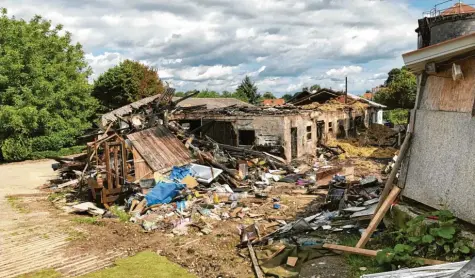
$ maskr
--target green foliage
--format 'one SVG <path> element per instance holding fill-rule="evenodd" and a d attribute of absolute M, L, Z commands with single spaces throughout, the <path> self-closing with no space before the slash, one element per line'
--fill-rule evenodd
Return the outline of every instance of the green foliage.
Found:
<path fill-rule="evenodd" d="M 262 99 L 276 99 L 276 97 L 270 92 L 266 92 L 262 95 Z"/>
<path fill-rule="evenodd" d="M 197 95 L 193 97 L 200 98 L 220 98 L 222 97 L 219 93 L 215 91 L 203 90 Z"/>
<path fill-rule="evenodd" d="M 63 33 L 61 25 L 53 27 L 50 21 L 45 20 L 38 16 L 33 17 L 29 22 L 8 17 L 6 9 L 2 9 L 0 19 L 0 149 L 4 160 L 12 161 L 23 160 L 32 152 L 53 149 L 57 150 L 75 144 L 75 138 L 91 125 L 90 120 L 95 113 L 98 103 L 91 95 L 91 87 L 87 81 L 91 71 L 84 58 L 84 53 L 80 44 L 72 44 L 70 32 Z"/>
<path fill-rule="evenodd" d="M 444 210 L 438 211 L 418 216 L 407 222 L 406 226 L 394 233 L 396 242 L 398 242 L 394 248 L 388 248 L 384 249 L 378 253 L 377 258 L 378 262 L 383 265 L 391 265 L 393 268 L 400 265 L 413 266 L 418 265 L 422 262 L 417 261 L 415 257 L 433 258 L 451 261 L 457 261 L 465 258 L 474 253 L 474 251 L 466 241 L 458 238 L 460 230 L 456 224 L 456 219 L 450 211 Z M 436 218 L 436 221 L 424 223 L 425 217 Z"/>
<path fill-rule="evenodd" d="M 257 104 L 261 96 L 257 92 L 257 87 L 254 82 L 253 83 L 249 76 L 246 76 L 238 87 L 235 94 L 236 94 L 236 98 L 241 99 L 246 99 L 249 103 L 253 104 Z"/>
<path fill-rule="evenodd" d="M 128 222 L 130 218 L 130 216 L 127 212 L 120 208 L 116 206 L 112 206 L 110 209 L 110 212 L 115 215 L 118 216 L 120 221 L 123 222 Z"/>
<path fill-rule="evenodd" d="M 310 92 L 315 91 L 313 90 L 317 91 L 321 89 L 320 85 L 316 84 L 312 85 L 310 88 Z"/>
<path fill-rule="evenodd" d="M 101 74 L 94 83 L 93 94 L 101 103 L 103 112 L 104 111 L 112 110 L 123 106 L 146 97 L 156 95 L 164 92 L 164 87 L 161 80 L 159 78 L 157 70 L 149 66 L 143 64 L 137 61 L 125 60 L 118 65 Z"/>
<path fill-rule="evenodd" d="M 395 69 L 391 70 L 388 74 L 388 78 L 385 83 L 385 87 L 378 91 L 374 96 L 374 101 L 383 104 L 387 106 L 391 109 L 396 108 L 401 108 L 412 109 L 414 106 L 417 87 L 416 76 L 404 67 L 400 69 Z"/>
<path fill-rule="evenodd" d="M 395 110 L 384 111 L 383 117 L 391 122 L 397 125 L 403 125 L 408 124 L 409 116 L 409 110 L 407 109 L 393 109 Z"/>
<path fill-rule="evenodd" d="M 185 96 L 185 92 L 175 92 L 174 95 L 176 97 L 181 97 Z"/>
<path fill-rule="evenodd" d="M 398 269 L 402 265 L 413 267 L 423 265 L 423 261 L 419 259 L 415 259 L 411 254 L 415 251 L 416 248 L 410 245 L 404 244 L 398 244 L 393 248 L 386 248 L 378 252 L 376 256 L 376 260 L 380 265 L 388 267 L 390 266 L 391 269 Z"/>
<path fill-rule="evenodd" d="M 284 94 L 282 97 L 286 102 L 290 100 L 293 96 L 290 94 Z"/>

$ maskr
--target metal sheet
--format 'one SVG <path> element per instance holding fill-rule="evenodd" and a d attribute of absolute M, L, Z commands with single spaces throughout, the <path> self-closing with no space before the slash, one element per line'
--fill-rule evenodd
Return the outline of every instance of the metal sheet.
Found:
<path fill-rule="evenodd" d="M 193 162 L 190 154 L 181 141 L 176 138 L 166 127 L 159 125 L 159 126 L 127 135 L 127 138 L 131 141 L 133 146 L 143 158 L 154 172 L 158 172 L 163 173 L 169 171 L 174 166 L 181 166 Z"/>

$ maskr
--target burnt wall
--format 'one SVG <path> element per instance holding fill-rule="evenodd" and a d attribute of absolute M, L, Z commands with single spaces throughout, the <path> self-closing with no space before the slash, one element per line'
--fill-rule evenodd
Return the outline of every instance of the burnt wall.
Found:
<path fill-rule="evenodd" d="M 439 16 L 428 18 L 419 19 L 419 28 L 416 30 L 418 34 L 418 48 L 422 48 L 462 36 L 470 34 L 475 32 L 475 14 L 456 14 L 458 15 Z"/>

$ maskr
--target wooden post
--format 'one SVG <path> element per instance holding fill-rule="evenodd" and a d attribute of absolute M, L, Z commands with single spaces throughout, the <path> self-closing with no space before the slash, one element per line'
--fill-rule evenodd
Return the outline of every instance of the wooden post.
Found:
<path fill-rule="evenodd" d="M 110 164 L 110 151 L 109 144 L 107 143 L 105 143 L 104 154 L 105 158 L 104 158 L 106 166 L 107 177 L 108 189 L 113 189 L 112 176 Z"/>
<path fill-rule="evenodd" d="M 345 252 L 349 253 L 354 254 L 365 256 L 375 257 L 379 251 L 359 248 L 352 247 L 339 245 L 331 244 L 324 244 L 323 247 L 328 249 Z M 444 264 L 448 262 L 443 261 L 421 258 L 416 258 L 418 259 L 422 259 L 426 265 L 433 265 Z"/>
<path fill-rule="evenodd" d="M 115 188 L 119 188 L 120 187 L 119 182 L 119 169 L 118 152 L 119 151 L 118 148 L 120 147 L 116 146 L 113 146 L 114 162 L 115 181 Z"/>
<path fill-rule="evenodd" d="M 382 204 L 385 200 L 389 193 L 393 185 L 394 180 L 398 172 L 404 158 L 409 148 L 411 138 L 412 134 L 411 132 L 407 132 L 406 136 L 397 159 L 386 182 L 385 186 L 380 196 L 380 199 L 377 206 L 376 211 L 380 208 Z"/>
<path fill-rule="evenodd" d="M 373 217 L 370 223 L 363 233 L 362 236 L 356 246 L 358 248 L 363 248 L 369 240 L 371 236 L 381 221 L 393 202 L 397 197 L 401 190 L 399 187 L 395 186 L 391 191 L 389 195 L 383 203 L 381 207 L 376 213 Z"/>

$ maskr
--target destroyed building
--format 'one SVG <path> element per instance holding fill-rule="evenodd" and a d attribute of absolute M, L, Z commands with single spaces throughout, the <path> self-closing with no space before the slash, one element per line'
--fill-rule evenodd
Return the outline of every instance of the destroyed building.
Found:
<path fill-rule="evenodd" d="M 344 99 L 345 95 L 341 92 L 337 92 L 329 89 L 322 89 L 315 93 L 303 92 L 290 101 L 290 105 L 281 105 L 276 108 L 244 106 L 239 107 L 235 105 L 224 108 L 210 109 L 185 109 L 173 114 L 170 119 L 179 121 L 181 125 L 191 131 L 203 126 L 198 133 L 200 137 L 208 136 L 218 143 L 249 148 L 253 147 L 266 152 L 283 157 L 288 161 L 308 155 L 315 156 L 318 143 L 322 143 L 331 138 L 337 138 L 341 139 L 356 136 L 357 126 L 367 127 L 373 123 L 382 123 L 382 110 L 385 106 L 359 97 L 351 94 L 346 95 L 347 99 L 346 104 Z"/>
<path fill-rule="evenodd" d="M 411 116 L 410 129 L 414 134 L 408 157 L 403 166 L 399 183 L 405 185 L 404 196 L 435 208 L 446 208 L 454 212 L 457 217 L 475 224 L 475 203 L 473 199 L 475 192 L 475 164 L 472 158 L 475 154 L 475 143 L 473 139 L 475 134 L 474 118 L 475 114 L 475 28 L 474 30 L 475 8 L 468 9 L 465 4 L 463 7 L 454 6 L 446 12 L 419 20 L 419 27 L 416 31 L 419 35 L 419 49 L 402 55 L 406 66 L 417 75 L 417 94 L 414 110 Z"/>
<path fill-rule="evenodd" d="M 222 109 L 185 111 L 171 115 L 171 120 L 177 120 L 183 127 L 193 130 L 204 125 L 207 125 L 199 131 L 201 137 L 207 136 L 219 143 L 235 146 L 242 146 L 250 148 L 254 146 L 260 149 L 276 155 L 283 155 L 287 161 L 307 155 L 315 155 L 317 143 L 317 134 L 314 120 L 315 116 L 315 112 L 307 110 L 302 110 L 292 107 L 282 109 L 254 107 L 230 107 Z"/>
<path fill-rule="evenodd" d="M 387 107 L 377 103 L 357 96 L 349 93 L 340 92 L 329 89 L 323 88 L 319 90 L 311 92 L 307 91 L 303 91 L 288 102 L 296 106 L 317 111 L 316 116 L 317 127 L 319 131 L 319 135 L 324 141 L 331 138 L 345 138 L 354 136 L 358 125 L 369 127 L 372 123 L 383 124 L 383 109 Z"/>

